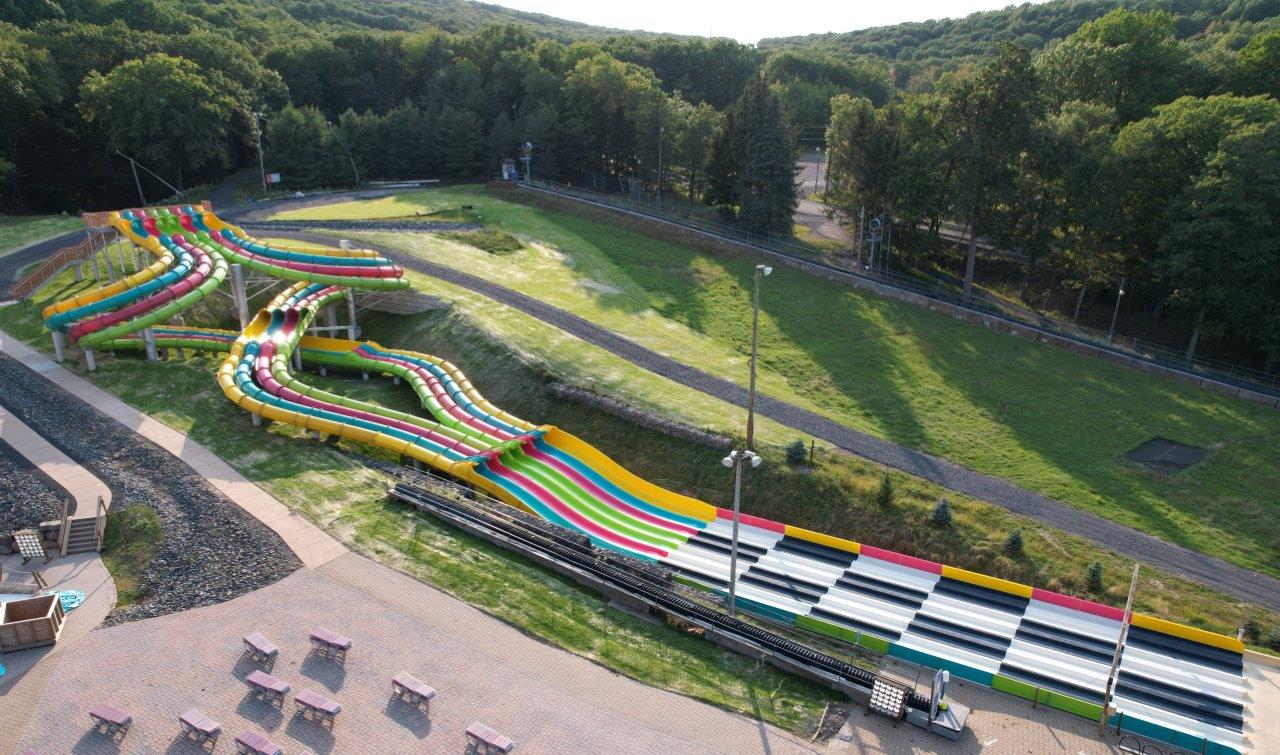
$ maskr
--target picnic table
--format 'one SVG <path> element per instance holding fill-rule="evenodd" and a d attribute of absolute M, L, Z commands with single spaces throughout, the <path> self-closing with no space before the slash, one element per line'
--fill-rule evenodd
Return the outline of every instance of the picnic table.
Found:
<path fill-rule="evenodd" d="M 340 661 L 345 660 L 346 654 L 352 646 L 352 642 L 349 638 L 322 627 L 314 630 L 310 635 L 310 639 L 313 650 L 327 657 Z"/>
<path fill-rule="evenodd" d="M 266 736 L 250 731 L 246 731 L 236 737 L 236 751 L 242 755 L 283 755 L 283 749 L 269 740 Z"/>
<path fill-rule="evenodd" d="M 393 695 L 402 701 L 423 709 L 429 712 L 430 700 L 436 696 L 436 690 L 430 687 L 411 675 L 402 672 L 394 677 L 392 681 Z"/>
<path fill-rule="evenodd" d="M 250 686 L 252 695 L 274 705 L 279 704 L 282 708 L 284 697 L 291 689 L 290 685 L 274 677 L 256 669 L 246 677 L 246 683 Z"/>
<path fill-rule="evenodd" d="M 259 632 L 255 631 L 242 638 L 245 649 L 245 653 L 258 662 L 274 663 L 279 651 L 277 647 Z"/>
<path fill-rule="evenodd" d="M 488 726 L 475 721 L 466 731 L 469 752 L 474 752 L 480 755 L 508 754 L 515 746 L 515 742 Z"/>
<path fill-rule="evenodd" d="M 110 704 L 101 703 L 94 706 L 89 712 L 89 716 L 94 721 L 93 728 L 97 731 L 115 737 L 118 733 L 122 739 L 132 724 L 132 717 L 124 711 Z"/>
<path fill-rule="evenodd" d="M 336 716 L 342 709 L 340 704 L 308 689 L 303 688 L 295 697 L 295 703 L 299 711 L 306 717 L 319 722 L 323 725 L 327 724 L 332 729 Z"/>
<path fill-rule="evenodd" d="M 202 744 L 211 741 L 216 747 L 216 742 L 221 732 L 221 726 L 215 721 L 194 707 L 181 715 L 179 719 L 184 737 Z"/>

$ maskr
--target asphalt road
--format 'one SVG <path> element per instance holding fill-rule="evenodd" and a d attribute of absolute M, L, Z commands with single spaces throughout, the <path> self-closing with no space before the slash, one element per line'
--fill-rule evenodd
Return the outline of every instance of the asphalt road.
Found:
<path fill-rule="evenodd" d="M 757 395 L 756 410 L 761 415 L 876 462 L 929 480 L 951 490 L 1002 506 L 1012 512 L 1090 540 L 1129 558 L 1213 587 L 1233 596 L 1280 611 L 1280 580 L 1168 542 L 1022 488 L 1005 479 L 975 471 L 931 455 L 854 430 L 813 412 L 766 395 Z M 468 289 L 512 307 L 619 356 L 644 369 L 744 408 L 748 402 L 746 388 L 689 366 L 637 344 L 583 318 L 493 282 L 381 246 L 368 245 L 404 267 Z M 333 236 L 303 232 L 280 232 L 273 234 L 332 245 Z"/>

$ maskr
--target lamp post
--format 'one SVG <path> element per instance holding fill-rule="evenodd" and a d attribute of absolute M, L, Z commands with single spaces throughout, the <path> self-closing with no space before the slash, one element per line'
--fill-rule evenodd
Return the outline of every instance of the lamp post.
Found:
<path fill-rule="evenodd" d="M 731 542 L 731 559 L 729 577 L 728 613 L 732 617 L 736 612 L 736 572 L 739 538 L 742 462 L 747 461 L 754 469 L 761 464 L 761 457 L 754 452 L 754 417 L 760 288 L 760 279 L 772 273 L 772 267 L 765 265 L 756 265 L 754 279 L 753 312 L 747 423 L 746 436 L 746 447 L 743 451 L 734 450 L 721 461 L 724 466 L 733 468 L 735 474 Z"/>
<path fill-rule="evenodd" d="M 1119 311 L 1122 298 L 1125 293 L 1124 289 L 1124 285 L 1127 278 L 1123 276 L 1118 289 L 1117 299 L 1107 339 L 1108 344 L 1112 343 L 1115 331 Z"/>
<path fill-rule="evenodd" d="M 731 559 L 729 577 L 729 589 L 727 607 L 728 614 L 733 617 L 736 613 L 736 571 L 738 551 L 742 469 L 742 464 L 744 460 L 749 462 L 753 468 L 758 467 L 762 461 L 760 456 L 749 450 L 740 451 L 734 450 L 721 461 L 724 466 L 733 468 L 735 477 L 733 507 L 731 549 Z"/>
<path fill-rule="evenodd" d="M 760 286 L 761 278 L 770 275 L 772 271 L 770 266 L 760 264 L 755 267 L 754 283 L 752 330 L 750 364 L 750 374 L 747 423 L 746 430 L 746 446 L 748 450 L 754 450 L 754 410 L 756 391 L 756 373 L 758 330 L 760 303 Z"/>
<path fill-rule="evenodd" d="M 355 184 L 358 189 L 361 185 L 361 181 L 355 161 L 348 147 L 345 142 L 338 133 L 331 122 L 326 121 L 326 124 L 335 138 L 343 148 L 349 159 L 355 179 Z"/>
<path fill-rule="evenodd" d="M 659 132 L 658 151 L 657 197 L 659 210 L 663 210 L 663 145 L 665 130 L 665 126 L 660 126 Z"/>
<path fill-rule="evenodd" d="M 268 186 L 266 178 L 262 144 L 262 130 L 260 120 L 263 114 L 257 110 L 252 113 L 254 121 L 256 141 L 260 167 L 260 172 L 263 195 L 265 197 L 268 191 Z"/>

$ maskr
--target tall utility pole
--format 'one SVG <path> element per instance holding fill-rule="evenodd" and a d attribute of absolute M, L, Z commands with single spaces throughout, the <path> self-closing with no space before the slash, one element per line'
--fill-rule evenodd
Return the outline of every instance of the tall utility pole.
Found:
<path fill-rule="evenodd" d="M 1124 286 L 1128 276 L 1123 276 L 1118 288 L 1116 304 L 1113 312 L 1113 316 L 1107 338 L 1107 343 L 1111 344 L 1114 337 L 1121 301 L 1125 293 Z"/>
<path fill-rule="evenodd" d="M 361 186 L 361 181 L 356 164 L 352 155 L 345 142 L 338 133 L 331 122 L 326 122 L 331 132 L 347 154 L 355 177 L 355 183 L 357 188 Z"/>
<path fill-rule="evenodd" d="M 658 169 L 657 188 L 658 210 L 663 210 L 663 145 L 665 130 L 665 126 L 660 126 L 659 131 L 658 154 Z"/>
<path fill-rule="evenodd" d="M 747 425 L 746 430 L 746 449 L 754 452 L 754 409 L 756 393 L 756 377 L 758 326 L 760 305 L 760 284 L 761 278 L 767 276 L 772 272 L 772 268 L 762 264 L 755 267 L 751 348 Z"/>
<path fill-rule="evenodd" d="M 1105 688 L 1098 732 L 1100 736 L 1105 733 L 1109 717 L 1109 708 L 1113 693 L 1116 674 L 1121 658 L 1131 620 L 1132 608 L 1139 574 L 1140 564 L 1135 563 L 1123 618 Z"/>
<path fill-rule="evenodd" d="M 253 116 L 255 128 L 255 134 L 259 159 L 261 183 L 264 197 L 268 191 L 268 185 L 266 179 L 265 168 L 262 144 L 262 132 L 260 120 L 263 114 L 257 111 L 253 111 Z"/>

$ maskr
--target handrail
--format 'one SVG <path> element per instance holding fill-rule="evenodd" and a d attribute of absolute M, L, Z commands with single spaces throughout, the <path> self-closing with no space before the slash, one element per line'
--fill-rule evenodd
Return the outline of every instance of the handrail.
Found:
<path fill-rule="evenodd" d="M 69 534 L 70 530 L 69 521 L 69 505 L 70 501 L 67 497 L 63 497 L 61 519 L 61 523 L 59 533 L 59 550 L 61 556 L 66 556 L 69 540 Z"/>
<path fill-rule="evenodd" d="M 95 535 L 96 551 L 101 553 L 105 532 L 107 507 L 101 495 L 97 497 L 95 529 Z"/>
<path fill-rule="evenodd" d="M 46 259 L 37 267 L 10 288 L 10 297 L 16 300 L 21 300 L 31 295 L 37 289 L 69 264 L 88 259 L 107 246 L 109 236 L 102 234 L 92 234 L 74 245 L 62 248 Z"/>
<path fill-rule="evenodd" d="M 901 290 L 983 315 L 999 318 L 1015 324 L 1021 329 L 1040 333 L 1171 370 L 1187 373 L 1249 391 L 1280 398 L 1280 375 L 1269 375 L 1259 370 L 1204 357 L 1187 360 L 1179 350 L 1134 338 L 1116 337 L 1109 343 L 1105 336 L 1079 326 L 1069 327 L 1046 317 L 1033 322 L 1003 308 L 998 300 L 977 293 L 969 299 L 902 274 L 865 268 L 849 269 L 825 262 L 816 250 L 784 239 L 753 233 L 725 224 L 683 213 L 656 209 L 628 199 L 583 188 L 536 179 L 531 182 L 515 182 L 515 186 L 569 198 L 641 217 L 645 217 L 809 265 L 834 273 Z"/>

